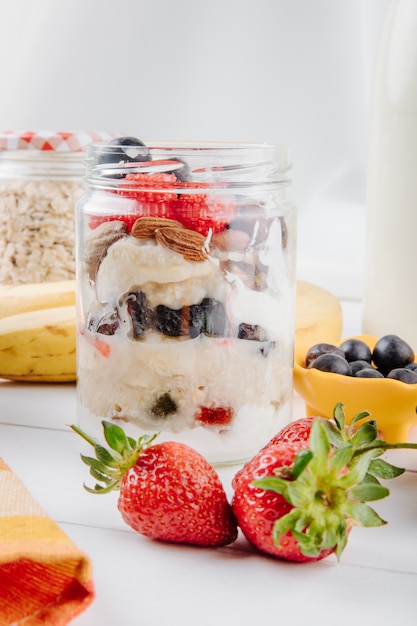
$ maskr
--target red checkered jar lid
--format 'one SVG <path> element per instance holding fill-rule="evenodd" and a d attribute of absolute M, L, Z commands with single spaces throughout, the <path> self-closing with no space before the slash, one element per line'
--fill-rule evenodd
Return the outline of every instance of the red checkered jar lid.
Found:
<path fill-rule="evenodd" d="M 52 151 L 59 152 L 84 152 L 86 148 L 90 143 L 95 142 L 108 141 L 118 136 L 118 133 L 114 133 L 101 131 L 65 131 L 43 130 L 32 131 L 22 130 L 8 130 L 4 131 L 0 131 L 0 151 L 23 150 Z"/>

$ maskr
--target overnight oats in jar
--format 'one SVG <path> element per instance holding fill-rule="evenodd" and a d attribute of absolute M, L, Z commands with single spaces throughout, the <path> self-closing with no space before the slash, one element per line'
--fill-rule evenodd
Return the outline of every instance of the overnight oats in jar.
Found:
<path fill-rule="evenodd" d="M 90 146 L 87 159 L 87 191 L 77 205 L 77 386 L 78 424 L 100 440 L 102 419 L 117 423 L 132 437 L 159 432 L 158 441 L 173 440 L 189 444 L 216 465 L 242 462 L 257 452 L 291 417 L 295 290 L 295 258 L 296 210 L 289 196 L 288 158 L 285 146 L 262 144 L 214 144 L 143 142 L 132 137 Z"/>

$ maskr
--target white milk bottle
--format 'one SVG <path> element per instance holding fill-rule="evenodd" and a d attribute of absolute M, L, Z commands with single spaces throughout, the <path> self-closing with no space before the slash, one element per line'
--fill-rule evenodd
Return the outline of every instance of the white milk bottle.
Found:
<path fill-rule="evenodd" d="M 417 349 L 417 264 L 416 259 L 417 239 L 417 0 L 395 0 L 389 6 L 377 54 L 372 97 L 371 128 L 368 180 L 367 234 L 363 331 L 378 337 L 387 334 L 397 334 Z"/>

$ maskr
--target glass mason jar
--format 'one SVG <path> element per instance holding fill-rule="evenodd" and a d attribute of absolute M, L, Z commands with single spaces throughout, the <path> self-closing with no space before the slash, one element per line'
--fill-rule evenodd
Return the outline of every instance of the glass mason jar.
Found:
<path fill-rule="evenodd" d="M 88 143 L 101 140 L 106 141 L 115 136 L 109 133 L 63 132 L 44 130 L 40 131 L 0 131 L 0 284 L 16 284 L 75 279 L 75 232 L 74 205 L 83 192 L 85 148 Z"/>
<path fill-rule="evenodd" d="M 86 192 L 77 204 L 77 369 L 78 423 L 100 440 L 103 419 L 120 424 L 131 437 L 159 432 L 158 441 L 173 440 L 189 444 L 214 464 L 240 463 L 254 454 L 291 418 L 295 290 L 296 210 L 289 196 L 288 159 L 286 146 L 262 144 L 156 143 L 134 147 L 96 144 L 88 147 Z"/>

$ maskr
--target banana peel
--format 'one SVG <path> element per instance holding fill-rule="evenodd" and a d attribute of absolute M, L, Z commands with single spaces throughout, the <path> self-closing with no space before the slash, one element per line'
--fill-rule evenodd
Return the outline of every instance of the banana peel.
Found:
<path fill-rule="evenodd" d="M 35 382 L 74 382 L 76 378 L 76 314 L 75 305 L 39 309 L 7 316 L 0 320 L 0 378 L 16 381 Z"/>
<path fill-rule="evenodd" d="M 32 283 L 17 285 L 0 285 L 0 319 L 16 314 L 43 309 L 73 305 L 75 304 L 75 280 L 66 280 L 62 281 L 57 281 L 41 283 Z"/>

